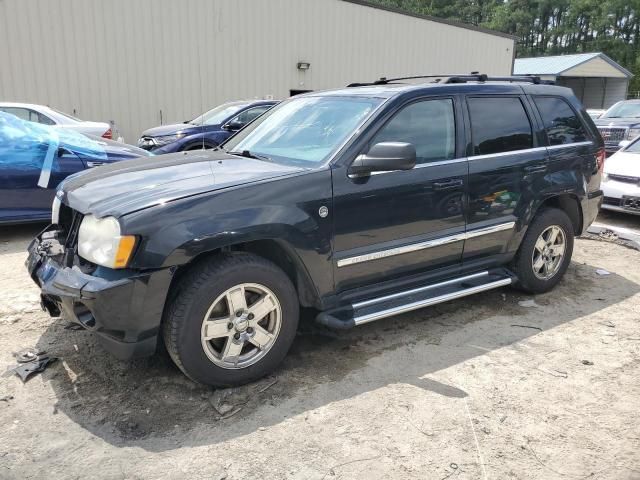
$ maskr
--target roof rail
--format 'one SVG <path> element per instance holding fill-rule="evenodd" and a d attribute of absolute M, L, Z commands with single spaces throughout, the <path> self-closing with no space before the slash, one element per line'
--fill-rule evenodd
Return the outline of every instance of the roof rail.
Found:
<path fill-rule="evenodd" d="M 448 84 L 452 83 L 481 82 L 493 81 L 500 82 L 524 82 L 536 84 L 554 84 L 554 82 L 540 79 L 540 77 L 532 75 L 508 76 L 490 76 L 476 72 L 472 72 L 469 74 L 451 74 L 429 75 L 424 75 L 390 78 L 382 77 L 374 82 L 366 83 L 353 83 L 346 86 L 349 87 L 371 86 L 378 85 L 385 85 L 404 80 L 421 79 L 435 78 L 435 83 L 443 83 Z"/>

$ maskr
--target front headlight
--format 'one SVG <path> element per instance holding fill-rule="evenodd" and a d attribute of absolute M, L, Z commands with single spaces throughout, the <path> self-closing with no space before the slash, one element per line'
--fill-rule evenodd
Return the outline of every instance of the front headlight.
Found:
<path fill-rule="evenodd" d="M 177 141 L 183 137 L 184 137 L 184 134 L 180 133 L 180 134 L 161 136 L 156 137 L 153 139 L 156 144 L 156 145 L 161 146 L 169 144 L 174 142 Z"/>
<path fill-rule="evenodd" d="M 83 219 L 79 229 L 78 238 L 78 254 L 83 258 L 96 264 L 111 268 L 122 268 L 126 267 L 135 246 L 136 237 L 131 235 L 121 235 L 119 222 L 113 217 L 97 218 L 92 215 L 87 215 Z"/>
<path fill-rule="evenodd" d="M 630 141 L 638 136 L 640 136 L 640 128 L 629 128 L 627 137 Z"/>

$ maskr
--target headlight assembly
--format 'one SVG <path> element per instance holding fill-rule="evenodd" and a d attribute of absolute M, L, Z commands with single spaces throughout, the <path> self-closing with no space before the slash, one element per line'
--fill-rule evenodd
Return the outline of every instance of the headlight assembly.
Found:
<path fill-rule="evenodd" d="M 156 137 L 153 139 L 156 144 L 156 145 L 161 146 L 169 144 L 174 142 L 180 139 L 185 136 L 184 134 L 180 133 L 180 134 L 161 136 Z"/>
<path fill-rule="evenodd" d="M 630 140 L 634 139 L 638 136 L 640 136 L 640 128 L 630 128 L 628 131 L 628 133 L 627 138 Z"/>
<path fill-rule="evenodd" d="M 113 217 L 97 218 L 92 215 L 87 215 L 83 219 L 79 229 L 78 238 L 78 253 L 82 258 L 99 265 L 111 268 L 122 268 L 126 267 L 133 251 L 136 241 L 136 237 L 131 235 L 121 235 L 119 222 Z"/>

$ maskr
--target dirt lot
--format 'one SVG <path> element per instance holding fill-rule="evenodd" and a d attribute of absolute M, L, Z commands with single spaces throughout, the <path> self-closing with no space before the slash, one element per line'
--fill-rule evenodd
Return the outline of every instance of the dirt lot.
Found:
<path fill-rule="evenodd" d="M 536 297 L 532 307 L 524 295 L 509 288 L 370 324 L 342 335 L 321 334 L 305 324 L 287 360 L 274 377 L 238 389 L 217 392 L 190 382 L 163 356 L 128 364 L 117 362 L 101 350 L 88 332 L 67 330 L 63 319 L 50 319 L 38 306 L 38 292 L 23 268 L 25 246 L 38 227 L 0 228 L 0 369 L 14 364 L 11 352 L 34 345 L 62 359 L 23 385 L 16 376 L 0 377 L 0 479 L 46 478 L 333 479 L 345 478 L 488 479 L 640 479 L 640 252 L 617 244 L 585 239 L 577 241 L 573 264 L 557 290 Z M 606 269 L 610 275 L 598 275 L 596 269 Z"/>

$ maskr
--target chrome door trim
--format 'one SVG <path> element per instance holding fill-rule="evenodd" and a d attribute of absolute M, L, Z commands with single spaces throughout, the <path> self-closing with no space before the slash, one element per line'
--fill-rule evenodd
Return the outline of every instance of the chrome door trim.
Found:
<path fill-rule="evenodd" d="M 356 256 L 344 258 L 337 261 L 337 267 L 342 267 L 389 257 L 409 253 L 452 243 L 480 236 L 499 232 L 515 228 L 515 222 L 513 221 L 457 234 L 426 241 L 411 244 L 378 251 Z"/>
<path fill-rule="evenodd" d="M 551 145 L 546 148 L 550 150 L 552 150 L 573 147 L 590 145 L 594 145 L 592 141 L 584 141 L 582 142 L 576 142 L 565 144 L 555 145 Z"/>
<path fill-rule="evenodd" d="M 594 143 L 591 141 L 584 141 L 582 142 L 576 142 L 559 145 L 554 145 L 530 148 L 526 149 L 502 152 L 495 153 L 491 154 L 486 154 L 469 156 L 468 159 L 470 161 L 483 159 L 497 157 L 505 156 L 516 155 L 541 151 L 544 151 L 548 149 L 557 149 L 580 146 L 591 145 Z"/>

